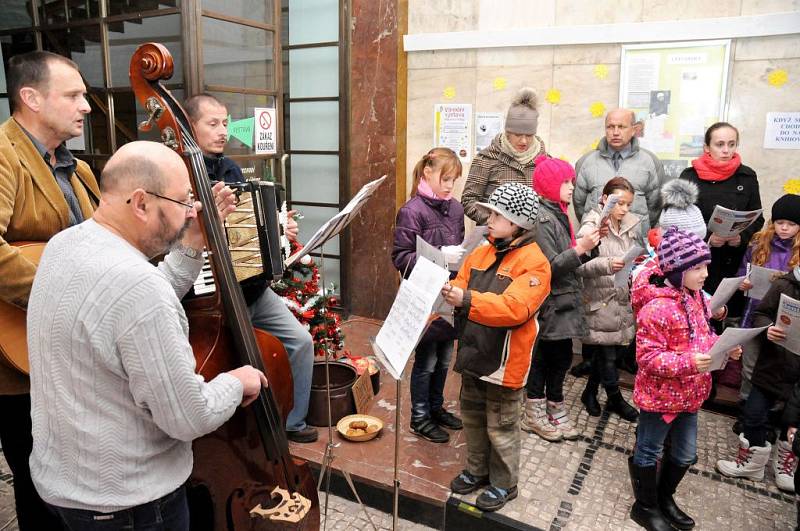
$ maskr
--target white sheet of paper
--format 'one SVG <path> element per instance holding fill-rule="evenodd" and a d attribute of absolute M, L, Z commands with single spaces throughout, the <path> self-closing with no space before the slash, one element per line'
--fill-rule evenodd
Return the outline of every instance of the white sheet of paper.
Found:
<path fill-rule="evenodd" d="M 446 263 L 444 253 L 438 248 L 430 244 L 417 235 L 416 238 L 416 249 L 417 257 L 423 257 L 435 264 L 443 268 L 446 268 Z"/>
<path fill-rule="evenodd" d="M 753 265 L 750 269 L 749 278 L 753 286 L 747 293 L 747 296 L 753 299 L 760 300 L 765 296 L 771 285 L 773 280 L 778 277 L 784 275 L 783 271 Z"/>
<path fill-rule="evenodd" d="M 619 202 L 620 196 L 615 194 L 610 194 L 607 198 L 602 211 L 598 225 L 598 228 L 602 226 L 610 215 L 611 212 L 618 202 Z"/>
<path fill-rule="evenodd" d="M 614 283 L 615 287 L 627 287 L 630 273 L 633 268 L 635 259 L 646 252 L 642 247 L 635 245 L 623 256 L 624 267 L 614 275 Z"/>
<path fill-rule="evenodd" d="M 800 355 L 800 301 L 792 298 L 782 293 L 780 299 L 778 313 L 776 319 L 776 326 L 784 330 L 787 336 L 785 340 L 779 343 L 783 347 L 796 355 Z"/>
<path fill-rule="evenodd" d="M 709 369 L 711 371 L 723 369 L 727 363 L 727 353 L 736 346 L 744 344 L 747 341 L 754 338 L 768 328 L 767 326 L 756 328 L 726 328 L 715 344 L 708 353 L 712 357 L 711 365 Z"/>
<path fill-rule="evenodd" d="M 713 313 L 724 306 L 736 292 L 746 276 L 741 276 L 739 277 L 723 278 L 709 302 L 710 311 Z"/>
<path fill-rule="evenodd" d="M 731 237 L 739 234 L 757 220 L 763 209 L 751 211 L 737 211 L 716 205 L 708 224 L 708 232 L 717 234 L 722 237 Z"/>

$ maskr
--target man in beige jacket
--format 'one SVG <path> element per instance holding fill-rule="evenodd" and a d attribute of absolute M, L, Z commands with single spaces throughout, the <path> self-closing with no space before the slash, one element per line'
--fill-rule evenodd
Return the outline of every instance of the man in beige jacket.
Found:
<path fill-rule="evenodd" d="M 64 144 L 66 140 L 83 134 L 84 117 L 90 110 L 83 81 L 76 65 L 67 58 L 47 52 L 32 52 L 10 58 L 7 83 L 13 116 L 0 126 L 0 302 L 26 308 L 36 266 L 18 252 L 12 243 L 24 241 L 46 241 L 60 231 L 91 217 L 100 193 L 96 179 L 87 164 L 74 158 Z M 28 377 L 0 363 L 0 409 L 3 413 L 0 434 L 3 452 L 14 476 L 14 487 L 19 527 L 21 531 L 61 528 L 58 520 L 48 512 L 31 483 L 28 460 L 32 448 L 29 385 Z M 23 337 L 26 330 L 18 330 Z"/>

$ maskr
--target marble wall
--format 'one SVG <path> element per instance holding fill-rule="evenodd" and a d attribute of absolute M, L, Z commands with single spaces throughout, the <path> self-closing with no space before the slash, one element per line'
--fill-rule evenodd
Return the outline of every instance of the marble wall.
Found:
<path fill-rule="evenodd" d="M 550 154 L 574 162 L 603 135 L 603 117 L 592 117 L 588 109 L 592 102 L 601 102 L 608 109 L 618 106 L 621 45 L 553 46 L 411 52 L 406 55 L 408 72 L 406 175 L 410 174 L 414 164 L 432 145 L 434 103 L 471 103 L 474 111 L 504 112 L 519 87 L 531 86 L 538 92 L 540 100 L 539 135 L 544 139 Z M 408 34 L 631 22 L 675 20 L 762 14 L 800 10 L 800 0 L 718 0 L 714 2 L 697 2 L 693 0 L 620 0 L 615 2 L 587 0 L 408 0 Z M 763 150 L 765 113 L 772 111 L 800 111 L 800 31 L 796 35 L 760 38 L 735 39 L 732 46 L 728 98 L 728 119 L 741 130 L 741 153 L 744 163 L 754 168 L 759 175 L 764 205 L 768 208 L 783 192 L 784 183 L 791 179 L 800 179 L 800 150 Z M 787 72 L 789 81 L 779 86 L 769 83 L 768 75 L 777 68 Z M 556 87 L 562 95 L 557 104 L 546 101 L 545 94 Z M 599 80 L 594 69 L 598 65 L 605 65 L 606 76 Z M 445 88 L 454 96 L 449 101 L 443 97 Z"/>

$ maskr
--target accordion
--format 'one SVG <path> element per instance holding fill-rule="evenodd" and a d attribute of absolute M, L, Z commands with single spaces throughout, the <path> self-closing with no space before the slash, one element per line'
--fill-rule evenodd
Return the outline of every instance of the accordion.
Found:
<path fill-rule="evenodd" d="M 229 184 L 237 197 L 237 208 L 224 222 L 235 275 L 239 282 L 262 274 L 268 281 L 273 282 L 280 279 L 284 273 L 283 264 L 289 252 L 288 240 L 284 234 L 284 226 L 286 222 L 286 205 L 282 198 L 282 185 L 267 181 L 252 180 L 243 183 Z M 204 252 L 204 266 L 194 285 L 194 295 L 204 295 L 215 291 L 214 281 L 210 264 Z"/>

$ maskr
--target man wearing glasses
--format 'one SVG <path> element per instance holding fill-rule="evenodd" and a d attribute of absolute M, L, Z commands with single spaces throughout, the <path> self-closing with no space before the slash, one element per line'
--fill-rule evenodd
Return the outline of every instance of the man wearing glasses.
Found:
<path fill-rule="evenodd" d="M 276 336 L 286 348 L 292 372 L 294 393 L 293 408 L 287 418 L 286 430 L 289 440 L 300 443 L 310 443 L 317 440 L 318 434 L 316 429 L 307 425 L 305 420 L 308 411 L 313 370 L 314 354 L 313 341 L 310 334 L 297 320 L 277 294 L 272 291 L 264 276 L 257 276 L 242 282 L 242 288 L 253 326 Z M 243 174 L 236 163 L 223 155 L 227 139 L 228 110 L 217 98 L 208 94 L 201 94 L 188 99 L 184 106 L 194 128 L 197 142 L 203 153 L 210 179 L 230 183 L 244 182 Z M 286 233 L 293 241 L 297 236 L 297 223 L 290 217 Z"/>
<path fill-rule="evenodd" d="M 180 299 L 191 287 L 203 264 L 200 252 L 205 242 L 197 220 L 199 203 L 193 202 L 188 171 L 180 156 L 160 143 L 141 141 L 124 145 L 108 160 L 101 177 L 102 198 L 92 218 L 54 235 L 47 244 L 33 281 L 28 308 L 28 326 L 33 434 L 33 449 L 30 460 L 31 476 L 40 496 L 71 530 L 130 529 L 189 529 L 189 512 L 184 484 L 192 471 L 192 440 L 215 430 L 232 416 L 239 405 L 245 406 L 257 398 L 267 380 L 262 372 L 248 365 L 220 374 L 207 383 L 197 376 L 187 321 Z M 232 199 L 219 205 L 223 217 L 233 210 Z M 156 267 L 150 259 L 168 253 Z"/>

